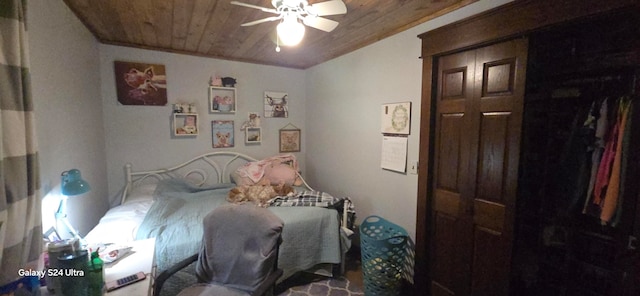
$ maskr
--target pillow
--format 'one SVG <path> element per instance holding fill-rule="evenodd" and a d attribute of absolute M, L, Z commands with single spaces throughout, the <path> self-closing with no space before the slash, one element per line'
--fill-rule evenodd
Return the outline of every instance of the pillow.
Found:
<path fill-rule="evenodd" d="M 142 184 L 137 186 L 133 186 L 129 191 L 125 200 L 125 204 L 126 203 L 133 201 L 148 200 L 152 200 L 157 184 L 155 183 L 150 184 Z"/>
<path fill-rule="evenodd" d="M 242 177 L 238 171 L 237 170 L 233 172 L 232 172 L 230 176 L 232 182 L 238 186 L 252 185 L 254 183 L 247 177 Z"/>
<path fill-rule="evenodd" d="M 231 174 L 231 178 L 232 182 L 239 186 L 264 185 L 278 185 L 285 184 L 291 186 L 299 186 L 303 184 L 302 180 L 299 177 L 296 170 L 288 164 L 280 163 L 271 163 L 271 164 L 264 166 L 264 173 L 261 179 L 256 182 L 241 172 L 240 172 L 243 168 L 239 168 Z"/>
<path fill-rule="evenodd" d="M 254 162 L 249 162 L 237 168 L 230 176 L 232 181 L 239 186 L 262 185 L 278 185 L 285 184 L 291 186 L 299 186 L 304 183 L 297 173 L 297 163 L 293 155 L 279 155 Z"/>
<path fill-rule="evenodd" d="M 269 185 L 269 183 L 267 179 L 263 177 L 257 182 L 255 182 L 248 177 L 242 176 L 243 175 L 237 171 L 239 170 L 235 170 L 230 176 L 231 176 L 231 181 L 238 186 L 262 185 Z"/>
<path fill-rule="evenodd" d="M 297 171 L 289 165 L 282 163 L 273 164 L 265 168 L 265 174 L 263 178 L 268 180 L 271 185 L 276 185 L 285 184 L 291 186 L 298 186 L 302 185 L 302 181 L 299 177 Z"/>

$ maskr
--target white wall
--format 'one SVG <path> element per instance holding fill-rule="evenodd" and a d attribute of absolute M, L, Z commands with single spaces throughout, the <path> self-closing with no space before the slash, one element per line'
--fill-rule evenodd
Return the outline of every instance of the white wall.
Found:
<path fill-rule="evenodd" d="M 222 150 L 232 150 L 241 152 L 260 158 L 278 154 L 278 130 L 290 123 L 302 129 L 303 151 L 295 154 L 300 160 L 300 165 L 304 170 L 306 128 L 305 117 L 305 88 L 304 71 L 277 67 L 227 61 L 193 56 L 107 45 L 100 45 L 101 96 L 104 119 L 109 189 L 109 195 L 113 204 L 124 185 L 124 163 L 132 163 L 135 169 L 151 169 L 170 166 L 186 161 L 201 153 Z M 123 105 L 117 102 L 114 69 L 114 61 L 127 61 L 160 64 L 166 65 L 168 104 L 164 106 L 141 106 Z M 211 75 L 229 76 L 237 78 L 237 111 L 235 115 L 213 114 L 208 113 L 208 83 Z M 176 102 L 195 103 L 199 116 L 199 135 L 195 138 L 171 138 L 171 105 Z M 211 121 L 215 119 L 235 120 L 235 147 L 231 149 L 212 148 Z M 288 93 L 289 118 L 265 118 L 263 112 L 263 99 L 264 91 L 275 91 Z M 261 145 L 244 145 L 244 132 L 240 132 L 240 126 L 248 117 L 248 112 L 260 112 L 263 137 Z"/>
<path fill-rule="evenodd" d="M 83 236 L 97 223 L 108 207 L 107 202 L 106 168 L 102 114 L 102 103 L 99 92 L 100 82 L 98 42 L 62 1 L 40 0 L 29 0 L 27 12 L 27 27 L 29 40 L 32 86 L 36 118 L 36 131 L 39 147 L 40 175 L 43 194 L 49 193 L 43 205 L 43 212 L 51 218 L 56 209 L 60 191 L 60 175 L 62 171 L 74 168 L 80 169 L 84 178 L 90 183 L 92 190 L 82 196 L 69 198 L 68 218 Z"/>
<path fill-rule="evenodd" d="M 306 73 L 307 101 L 307 132 L 314 136 L 306 138 L 307 176 L 313 185 L 339 196 L 349 196 L 354 202 L 358 216 L 357 222 L 370 215 L 378 215 L 403 227 L 415 238 L 416 225 L 417 175 L 392 172 L 380 168 L 382 135 L 380 131 L 380 114 L 381 104 L 386 103 L 412 101 L 411 132 L 408 138 L 408 164 L 419 159 L 419 128 L 422 78 L 421 41 L 416 35 L 506 3 L 511 0 L 482 0 L 356 51 L 308 69 Z"/>

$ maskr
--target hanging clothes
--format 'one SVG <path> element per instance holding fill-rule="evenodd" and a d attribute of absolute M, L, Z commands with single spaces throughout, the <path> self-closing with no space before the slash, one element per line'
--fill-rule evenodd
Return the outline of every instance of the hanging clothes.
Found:
<path fill-rule="evenodd" d="M 628 100 L 622 99 L 619 104 L 620 104 L 618 115 L 618 119 L 616 123 L 617 130 L 614 130 L 614 139 L 611 140 L 617 142 L 613 145 L 616 152 L 614 152 L 610 175 L 606 189 L 606 193 L 602 202 L 602 208 L 600 218 L 603 224 L 607 224 L 614 215 L 617 209 L 619 193 L 620 193 L 621 173 L 623 140 L 625 133 L 625 129 L 630 108 L 630 104 Z"/>
<path fill-rule="evenodd" d="M 575 116 L 571 126 L 571 131 L 565 143 L 560 157 L 558 160 L 558 167 L 555 178 L 555 187 L 559 196 L 564 197 L 557 201 L 560 207 L 568 211 L 565 213 L 558 213 L 562 215 L 570 215 L 580 212 L 586 192 L 590 175 L 592 148 L 594 139 L 595 127 L 595 122 L 591 123 L 596 119 L 591 120 L 594 108 L 594 104 L 589 105 L 582 105 L 575 110 Z"/>
<path fill-rule="evenodd" d="M 594 103 L 594 108 L 592 111 L 592 116 L 596 118 L 595 127 L 595 137 L 592 149 L 592 153 L 590 177 L 586 197 L 583 208 L 582 213 L 586 215 L 589 211 L 589 206 L 593 204 L 593 195 L 596 178 L 602 156 L 605 146 L 605 142 L 604 140 L 608 126 L 608 98 L 606 98 L 598 105 Z M 585 124 L 590 124 L 591 122 Z"/>
<path fill-rule="evenodd" d="M 633 110 L 634 106 L 631 100 L 630 100 L 628 108 L 628 115 L 622 142 L 622 164 L 621 168 L 620 189 L 617 207 L 616 212 L 614 218 L 611 222 L 611 225 L 615 227 L 621 219 L 622 213 L 623 208 L 622 207 L 624 201 L 626 181 L 627 172 L 629 165 L 628 161 L 631 153 L 631 137 L 632 131 L 634 127 L 632 127 L 633 117 Z"/>
<path fill-rule="evenodd" d="M 620 120 L 616 120 L 609 132 L 609 135 L 605 144 L 605 148 L 599 166 L 593 191 L 593 203 L 598 205 L 602 208 L 604 199 L 609 181 L 615 156 L 617 150 L 618 136 L 619 136 Z M 618 104 L 616 104 L 616 113 L 619 113 Z"/>

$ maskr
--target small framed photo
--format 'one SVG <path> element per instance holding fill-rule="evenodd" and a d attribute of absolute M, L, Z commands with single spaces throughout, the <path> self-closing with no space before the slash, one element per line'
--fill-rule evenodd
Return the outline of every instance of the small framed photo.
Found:
<path fill-rule="evenodd" d="M 245 133 L 245 143 L 248 144 L 257 144 L 261 142 L 262 135 L 261 134 L 261 128 L 259 127 L 247 127 Z"/>
<path fill-rule="evenodd" d="M 194 136 L 198 135 L 198 114 L 178 113 L 174 113 L 173 124 L 173 136 Z"/>
<path fill-rule="evenodd" d="M 279 152 L 297 152 L 301 151 L 301 129 L 281 129 L 279 132 L 279 148 L 280 146 Z"/>
<path fill-rule="evenodd" d="M 236 89 L 231 87 L 218 87 L 210 86 L 209 89 L 210 113 L 235 113 L 237 108 Z"/>
<path fill-rule="evenodd" d="M 212 136 L 213 148 L 223 148 L 234 147 L 234 120 L 213 120 L 212 123 Z"/>

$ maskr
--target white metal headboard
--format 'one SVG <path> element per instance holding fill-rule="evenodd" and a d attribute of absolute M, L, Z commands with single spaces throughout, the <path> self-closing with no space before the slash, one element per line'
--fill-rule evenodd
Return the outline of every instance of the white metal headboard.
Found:
<path fill-rule="evenodd" d="M 229 151 L 220 151 L 203 154 L 192 159 L 172 167 L 145 171 L 133 171 L 131 162 L 125 165 L 126 183 L 121 199 L 121 204 L 124 202 L 131 189 L 150 178 L 160 180 L 172 178 L 192 178 L 197 186 L 205 184 L 215 176 L 215 183 L 221 183 L 230 182 L 231 170 L 236 168 L 230 166 L 238 161 L 239 165 L 252 161 L 258 160 L 245 154 Z"/>
<path fill-rule="evenodd" d="M 160 180 L 174 178 L 189 178 L 193 181 L 195 185 L 200 186 L 209 182 L 213 175 L 216 179 L 212 183 L 231 183 L 230 177 L 231 172 L 244 163 L 258 160 L 255 158 L 241 153 L 229 151 L 217 151 L 203 154 L 187 161 L 169 168 L 165 168 L 143 171 L 132 171 L 132 163 L 125 164 L 126 184 L 121 197 L 121 204 L 123 204 L 131 190 L 136 186 L 144 183 L 145 179 L 153 179 Z M 301 175 L 297 172 L 304 185 L 310 190 L 314 190 L 307 183 Z"/>
<path fill-rule="evenodd" d="M 199 180 L 195 185 L 200 186 L 206 183 L 213 174 L 217 177 L 216 183 L 227 183 L 231 182 L 230 178 L 231 170 L 236 168 L 246 162 L 259 161 L 255 158 L 241 153 L 229 151 L 214 152 L 206 153 L 187 161 L 169 168 L 158 169 L 145 171 L 133 171 L 131 163 L 125 164 L 126 184 L 121 197 L 121 205 L 125 202 L 127 196 L 132 188 L 142 183 L 147 179 L 152 178 L 158 180 L 174 178 L 186 178 L 194 175 L 198 176 Z M 350 230 L 345 227 L 347 225 L 348 205 L 349 201 L 345 201 L 342 217 L 342 221 L 343 228 L 349 235 Z M 297 173 L 307 190 L 314 190 L 298 172 Z M 202 164 L 193 168 L 186 168 L 194 164 Z M 343 261 L 342 266 L 345 266 Z M 236 161 L 238 162 L 235 167 Z"/>

